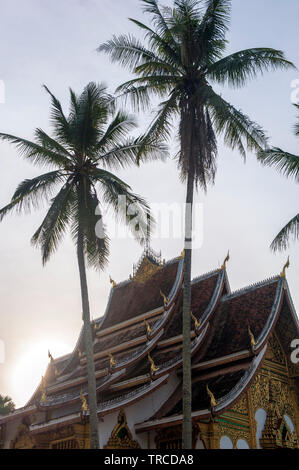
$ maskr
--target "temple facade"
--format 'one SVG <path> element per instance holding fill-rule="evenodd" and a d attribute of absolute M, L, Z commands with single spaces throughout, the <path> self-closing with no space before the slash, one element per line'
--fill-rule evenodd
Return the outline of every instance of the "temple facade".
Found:
<path fill-rule="evenodd" d="M 226 268 L 227 258 L 222 267 L 192 280 L 191 334 L 193 447 L 199 449 L 239 448 L 252 449 L 299 448 L 299 364 L 292 360 L 292 342 L 299 337 L 299 324 L 285 276 L 285 268 L 280 275 L 231 293 Z M 127 281 L 117 284 L 113 280 L 107 307 L 103 316 L 92 323 L 94 339 L 94 358 L 96 375 L 100 448 L 108 449 L 180 449 L 182 445 L 182 296 L 184 273 L 184 255 L 166 262 L 147 248 Z M 77 449 L 89 448 L 89 420 L 86 363 L 82 330 L 75 347 L 69 355 L 54 359 L 51 355 L 48 367 L 43 379 L 26 406 L 0 418 L 0 448 Z"/>

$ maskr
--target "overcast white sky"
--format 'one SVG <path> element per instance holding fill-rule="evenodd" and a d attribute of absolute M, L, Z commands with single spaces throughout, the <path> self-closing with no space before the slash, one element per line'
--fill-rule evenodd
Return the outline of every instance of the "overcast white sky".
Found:
<path fill-rule="evenodd" d="M 130 32 L 139 35 L 138 31 L 126 18 L 133 17 L 145 20 L 138 0 L 60 0 L 1 0 L 0 52 L 0 78 L 6 85 L 6 102 L 0 105 L 0 130 L 29 138 L 33 138 L 33 131 L 37 126 L 49 131 L 49 98 L 41 86 L 44 82 L 67 106 L 69 85 L 79 93 L 89 81 L 106 82 L 111 92 L 130 75 L 119 66 L 111 64 L 108 57 L 96 53 L 95 48 L 113 35 Z M 72 350 L 81 327 L 81 304 L 75 250 L 70 240 L 66 240 L 52 260 L 44 269 L 41 264 L 40 253 L 31 247 L 30 238 L 42 219 L 43 211 L 31 215 L 10 217 L 0 224 L 0 337 L 5 343 L 5 363 L 0 365 L 0 394 L 10 394 L 18 405 L 22 406 L 40 377 L 39 365 L 33 365 L 33 358 L 41 354 L 46 365 L 48 346 L 54 356 Z M 273 170 L 262 168 L 249 153 L 246 165 L 237 153 L 225 148 L 220 139 L 218 172 L 215 187 L 209 189 L 207 196 L 198 193 L 196 201 L 204 205 L 204 239 L 202 247 L 194 251 L 193 274 L 197 275 L 220 266 L 229 248 L 232 256 L 227 270 L 233 290 L 278 274 L 290 253 L 291 263 L 288 278 L 295 305 L 299 310 L 299 246 L 293 243 L 287 253 L 273 255 L 269 249 L 270 243 L 281 227 L 298 212 L 298 186 L 279 175 Z M 298 29 L 299 3 L 293 0 L 233 0 L 229 51 L 265 46 L 283 49 L 290 60 L 299 66 Z M 299 71 L 269 73 L 240 90 L 222 89 L 223 96 L 258 122 L 267 130 L 273 144 L 298 154 L 299 146 L 292 132 L 296 114 L 290 98 L 292 80 L 299 79 Z M 120 176 L 132 186 L 133 190 L 155 203 L 183 203 L 185 191 L 179 180 L 175 163 L 169 162 L 149 164 L 122 172 Z M 112 240 L 110 263 L 104 273 L 88 272 L 92 317 L 103 315 L 110 289 L 109 274 L 117 281 L 125 280 L 132 271 L 132 267 L 143 251 L 133 240 Z M 0 142 L 1 183 L 0 188 L 0 207 L 8 202 L 17 184 L 22 180 L 38 174 L 39 170 L 21 160 L 14 147 Z M 180 255 L 183 240 L 153 239 L 153 249 L 162 250 L 162 257 L 168 259 Z M 141 127 L 149 116 L 138 116 Z"/>

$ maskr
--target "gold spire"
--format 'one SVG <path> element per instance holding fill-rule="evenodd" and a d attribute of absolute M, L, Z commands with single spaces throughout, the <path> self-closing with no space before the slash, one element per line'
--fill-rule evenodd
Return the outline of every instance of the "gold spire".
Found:
<path fill-rule="evenodd" d="M 254 336 L 251 330 L 250 325 L 248 325 L 248 334 L 250 338 L 251 346 L 252 352 L 253 350 L 255 345 L 257 344 Z"/>
<path fill-rule="evenodd" d="M 225 270 L 226 269 L 226 265 L 227 263 L 230 259 L 230 256 L 229 249 L 226 257 L 221 267 L 221 270 Z"/>
<path fill-rule="evenodd" d="M 163 290 L 160 290 L 160 294 L 163 298 L 164 302 L 164 306 L 166 306 L 168 304 L 169 300 L 169 298 L 161 291 Z"/>
<path fill-rule="evenodd" d="M 290 264 L 290 260 L 289 255 L 287 261 L 285 264 L 281 273 L 280 272 L 280 277 L 284 278 L 285 280 L 286 276 L 286 269 L 289 268 Z"/>
<path fill-rule="evenodd" d="M 208 385 L 207 383 L 206 388 L 207 392 L 210 398 L 210 403 L 211 407 L 215 407 L 217 404 L 216 400 L 213 394 L 210 390 L 208 386 Z"/>
<path fill-rule="evenodd" d="M 80 391 L 80 398 L 82 403 L 81 407 L 82 411 L 88 411 L 88 407 L 86 399 L 84 395 L 83 396 L 82 388 Z"/>
<path fill-rule="evenodd" d="M 199 327 L 201 323 L 201 322 L 197 320 L 197 319 L 192 312 L 191 310 L 190 315 L 191 313 L 191 317 L 195 324 L 195 327 L 196 329 L 199 328 Z"/>
<path fill-rule="evenodd" d="M 46 387 L 44 376 L 42 376 L 41 385 L 41 389 L 42 393 L 41 398 L 41 402 L 43 403 L 47 402 Z"/>
<path fill-rule="evenodd" d="M 151 366 L 151 373 L 153 373 L 159 370 L 159 367 L 156 367 L 154 362 L 149 352 L 148 354 L 148 361 L 150 362 Z"/>
<path fill-rule="evenodd" d="M 147 333 L 148 334 L 149 334 L 153 331 L 152 330 L 149 324 L 145 319 L 144 322 L 144 323 L 146 327 Z"/>
<path fill-rule="evenodd" d="M 110 363 L 110 367 L 112 368 L 116 363 L 115 359 L 113 357 L 112 353 L 109 353 Z"/>
<path fill-rule="evenodd" d="M 110 277 L 110 282 L 113 288 L 115 288 L 117 285 L 115 281 L 111 278 L 111 275 Z"/>

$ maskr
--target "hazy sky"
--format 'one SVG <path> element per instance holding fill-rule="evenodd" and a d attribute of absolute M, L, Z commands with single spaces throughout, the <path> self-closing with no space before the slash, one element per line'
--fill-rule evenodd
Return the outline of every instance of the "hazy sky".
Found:
<path fill-rule="evenodd" d="M 0 58 L 0 78 L 5 84 L 5 103 L 0 104 L 0 131 L 31 138 L 37 126 L 49 131 L 49 98 L 41 86 L 44 82 L 67 106 L 69 85 L 79 93 L 89 81 L 106 82 L 111 92 L 130 75 L 119 66 L 111 64 L 108 57 L 95 51 L 96 47 L 114 34 L 131 32 L 138 35 L 138 30 L 126 18 L 133 17 L 145 20 L 138 0 L 60 0 L 1 0 Z M 0 225 L 0 338 L 5 344 L 5 363 L 0 365 L 0 394 L 10 394 L 20 407 L 33 391 L 48 360 L 47 351 L 49 347 L 53 356 L 72 351 L 81 327 L 81 303 L 75 249 L 68 238 L 47 266 L 42 268 L 40 253 L 30 246 L 30 237 L 40 223 L 44 210 L 31 215 L 7 217 Z M 233 290 L 278 274 L 290 253 L 291 261 L 288 278 L 295 305 L 299 311 L 299 245 L 292 244 L 287 253 L 273 255 L 269 249 L 269 244 L 282 226 L 298 212 L 298 186 L 279 175 L 273 170 L 262 168 L 255 160 L 254 155 L 249 154 L 245 165 L 238 154 L 225 148 L 220 139 L 219 144 L 219 161 L 216 185 L 209 189 L 207 196 L 199 193 L 195 202 L 203 203 L 204 219 L 204 237 L 202 247 L 194 251 L 193 274 L 197 275 L 220 266 L 229 248 L 231 253 L 228 272 Z M 284 50 L 288 58 L 299 66 L 298 29 L 299 3 L 295 0 L 233 0 L 229 51 L 266 46 Z M 298 153 L 299 145 L 292 132 L 297 113 L 291 103 L 291 82 L 299 78 L 299 71 L 267 73 L 241 90 L 222 89 L 223 96 L 263 126 L 267 131 L 273 144 Z M 175 163 L 169 160 L 167 163 L 154 163 L 124 171 L 119 175 L 132 186 L 133 190 L 155 203 L 183 203 L 185 191 L 179 180 Z M 110 289 L 109 274 L 117 281 L 127 279 L 143 250 L 132 240 L 112 240 L 110 263 L 104 273 L 88 272 L 92 317 L 103 315 Z M 0 207 L 8 202 L 16 186 L 21 180 L 37 175 L 41 170 L 23 161 L 12 146 L 0 141 L 0 161 L 2 175 L 0 189 Z M 152 245 L 167 259 L 178 256 L 182 249 L 182 239 L 154 239 Z M 149 116 L 139 116 L 139 122 L 144 124 Z"/>

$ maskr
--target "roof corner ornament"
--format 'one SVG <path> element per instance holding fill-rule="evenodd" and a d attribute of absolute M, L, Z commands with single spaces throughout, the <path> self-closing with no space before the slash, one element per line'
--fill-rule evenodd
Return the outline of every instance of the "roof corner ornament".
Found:
<path fill-rule="evenodd" d="M 183 249 L 180 256 L 181 258 L 185 258 L 185 249 Z"/>
<path fill-rule="evenodd" d="M 288 256 L 287 262 L 285 264 L 281 273 L 280 272 L 280 277 L 284 279 L 286 279 L 286 269 L 288 269 L 290 265 L 290 257 Z"/>
<path fill-rule="evenodd" d="M 163 290 L 160 290 L 160 294 L 163 298 L 164 303 L 164 307 L 166 307 L 169 302 L 170 299 L 161 291 Z"/>
<path fill-rule="evenodd" d="M 251 350 L 253 354 L 254 352 L 254 347 L 255 347 L 257 343 L 254 336 L 252 332 L 249 323 L 248 326 L 248 333 L 250 340 L 251 346 Z"/>
<path fill-rule="evenodd" d="M 100 329 L 100 323 L 94 323 L 94 330 L 97 331 Z"/>
<path fill-rule="evenodd" d="M 217 402 L 213 394 L 210 390 L 208 385 L 207 383 L 206 388 L 207 392 L 210 398 L 210 402 L 211 408 L 214 408 L 217 404 Z"/>
<path fill-rule="evenodd" d="M 110 358 L 109 362 L 110 370 L 116 365 L 116 362 L 112 354 L 113 353 L 109 353 L 109 358 Z"/>
<path fill-rule="evenodd" d="M 78 356 L 80 360 L 82 357 L 82 353 L 80 349 L 78 349 Z"/>
<path fill-rule="evenodd" d="M 46 385 L 45 381 L 44 376 L 42 376 L 41 385 L 41 392 L 42 390 L 41 401 L 42 403 L 46 403 L 47 402 Z"/>
<path fill-rule="evenodd" d="M 150 363 L 151 364 L 150 369 L 150 375 L 152 380 L 153 378 L 154 373 L 158 371 L 159 369 L 160 368 L 156 366 L 149 352 L 148 354 L 148 360 Z"/>
<path fill-rule="evenodd" d="M 83 396 L 82 387 L 80 391 L 81 408 L 81 409 L 84 414 L 85 411 L 85 413 L 89 411 L 87 401 L 84 395 Z"/>
<path fill-rule="evenodd" d="M 117 285 L 115 281 L 111 278 L 111 276 L 109 276 L 110 278 L 110 282 L 113 288 L 115 288 Z"/>
<path fill-rule="evenodd" d="M 51 363 L 54 362 L 54 359 L 49 350 L 48 351 L 48 356 L 50 360 Z"/>
<path fill-rule="evenodd" d="M 53 367 L 55 376 L 56 378 L 59 374 L 59 373 L 56 367 L 53 363 L 54 363 L 54 359 L 49 350 L 48 351 L 48 356 L 50 360 L 50 364 L 53 364 Z"/>
<path fill-rule="evenodd" d="M 197 319 L 191 310 L 190 314 L 193 321 L 194 321 L 196 331 L 200 326 L 201 324 L 201 321 L 197 320 Z"/>
<path fill-rule="evenodd" d="M 230 254 L 229 249 L 226 257 L 220 269 L 222 270 L 226 270 L 226 265 L 227 263 L 230 259 Z"/>
<path fill-rule="evenodd" d="M 149 335 L 150 336 L 152 332 L 152 327 L 151 329 L 149 322 L 148 324 L 147 320 L 144 320 L 144 323 L 146 327 L 146 335 L 147 339 L 149 339 Z"/>

